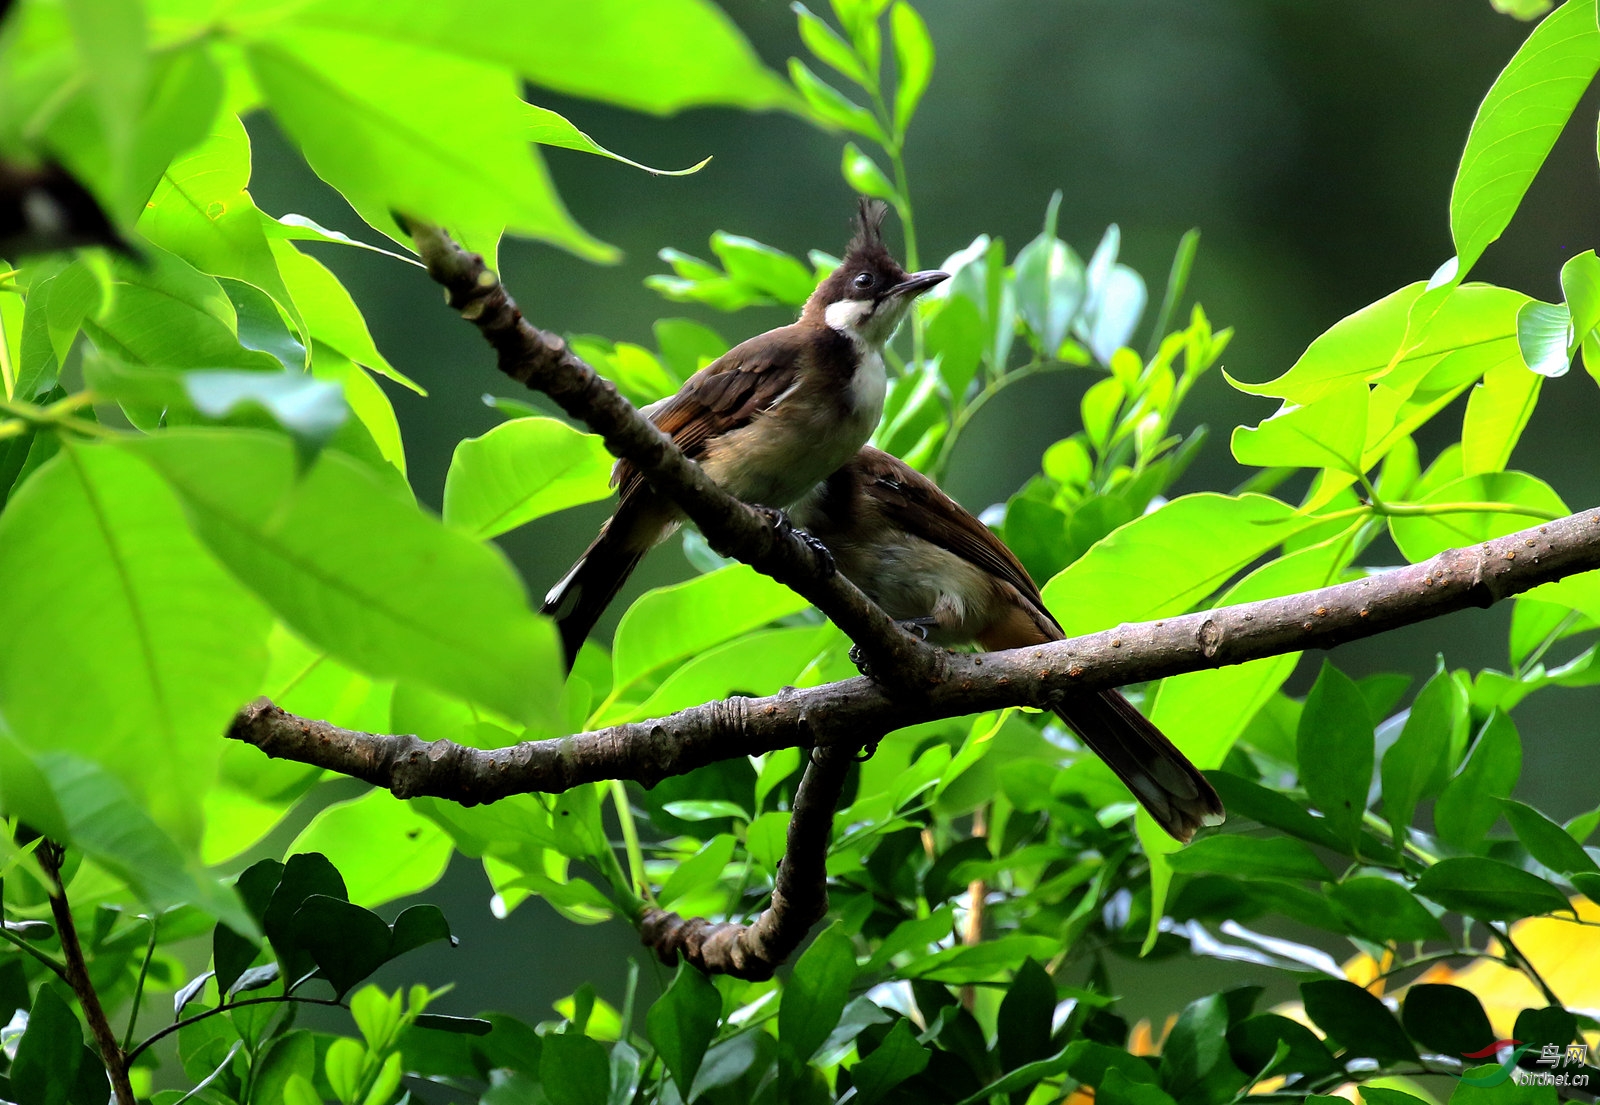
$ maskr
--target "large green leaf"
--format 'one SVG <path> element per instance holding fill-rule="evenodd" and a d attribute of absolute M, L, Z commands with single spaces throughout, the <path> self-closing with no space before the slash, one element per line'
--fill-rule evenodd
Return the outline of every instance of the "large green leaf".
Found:
<path fill-rule="evenodd" d="M 255 934 L 256 926 L 233 889 L 219 882 L 163 832 L 117 780 L 99 766 L 75 756 L 52 752 L 37 757 L 40 778 L 67 819 L 63 840 L 126 882 L 141 900 L 158 911 L 188 905 L 215 917 L 240 934 Z"/>
<path fill-rule="evenodd" d="M 188 844 L 199 840 L 201 798 L 214 778 L 223 730 L 237 708 L 257 692 L 266 661 L 265 640 L 270 621 L 261 605 L 223 570 L 190 531 L 179 502 L 153 470 L 132 455 L 107 447 L 68 445 L 19 489 L 0 518 L 0 710 L 21 741 L 31 748 L 68 751 L 106 766 L 144 802 L 164 828 Z"/>
<path fill-rule="evenodd" d="M 1351 380 L 1304 406 L 1289 405 L 1255 427 L 1236 427 L 1232 437 L 1232 451 L 1239 463 L 1266 467 L 1281 466 L 1337 469 L 1358 476 L 1365 470 L 1362 459 L 1367 436 L 1368 388 L 1364 383 Z"/>
<path fill-rule="evenodd" d="M 1500 817 L 1501 807 L 1495 799 L 1509 797 L 1519 777 L 1522 761 L 1521 743 L 1515 726 L 1509 716 L 1497 710 L 1483 724 L 1466 765 L 1447 786 L 1435 804 L 1434 819 L 1440 837 L 1455 848 L 1467 851 L 1476 851 L 1487 832 Z"/>
<path fill-rule="evenodd" d="M 827 626 L 802 626 L 757 630 L 711 648 L 675 669 L 645 701 L 626 710 L 627 719 L 658 717 L 705 702 L 735 694 L 757 696 L 777 693 L 782 687 L 803 685 L 801 680 L 825 643 L 842 639 L 837 630 Z M 594 720 L 594 724 L 611 724 L 613 719 L 608 714 Z"/>
<path fill-rule="evenodd" d="M 1509 223 L 1527 189 L 1600 66 L 1600 34 L 1593 0 L 1568 0 L 1535 28 L 1491 87 L 1474 120 L 1452 190 L 1451 225 L 1462 275 L 1471 269 L 1488 244 L 1496 240 Z"/>
<path fill-rule="evenodd" d="M 1354 381 L 1375 382 L 1393 376 L 1387 383 L 1404 396 L 1436 370 L 1454 371 L 1449 362 L 1455 358 L 1465 361 L 1463 385 L 1490 364 L 1520 357 L 1516 342 L 1516 314 L 1529 297 L 1507 289 L 1475 284 L 1449 289 L 1419 335 L 1409 333 L 1412 312 L 1426 287 L 1418 281 L 1346 317 L 1313 341 L 1296 363 L 1281 376 L 1260 384 L 1246 384 L 1229 377 L 1234 386 L 1247 393 L 1279 397 L 1295 404 L 1309 404 Z M 1389 424 L 1369 410 L 1369 453 L 1374 425 Z"/>
<path fill-rule="evenodd" d="M 1470 391 L 1461 437 L 1463 469 L 1467 475 L 1500 471 L 1504 469 L 1536 405 L 1544 377 L 1527 369 L 1519 360 L 1504 360 L 1485 372 L 1482 382 Z"/>
<path fill-rule="evenodd" d="M 662 114 L 701 104 L 723 104 L 751 109 L 796 108 L 795 94 L 764 65 L 727 15 L 708 0 L 593 0 L 578 5 L 555 0 L 495 0 L 471 13 L 421 0 L 321 0 L 296 17 L 298 22 L 347 29 L 396 42 L 416 42 L 438 50 L 509 65 L 528 80 L 557 91 Z"/>
<path fill-rule="evenodd" d="M 1299 725 L 1297 747 L 1300 778 L 1313 804 L 1320 809 L 1335 832 L 1352 845 L 1359 838 L 1373 772 L 1374 750 L 1373 724 L 1364 699 L 1354 682 L 1327 661 L 1308 695 Z"/>
<path fill-rule="evenodd" d="M 849 987 L 857 969 L 851 939 L 837 922 L 822 931 L 795 964 L 794 973 L 784 991 L 778 1017 L 779 1042 L 787 1053 L 799 1064 L 807 1062 L 827 1038 L 837 1023 L 847 1001 Z"/>
<path fill-rule="evenodd" d="M 1122 622 L 1137 622 L 1186 612 L 1227 582 L 1229 578 L 1310 522 L 1297 516 L 1292 506 L 1266 496 L 1250 494 L 1235 497 L 1203 492 L 1178 498 L 1114 531 L 1043 586 L 1043 598 L 1069 636 L 1105 629 Z"/>
<path fill-rule="evenodd" d="M 219 118 L 209 138 L 180 157 L 166 169 L 139 222 L 138 229 L 149 241 L 182 257 L 201 272 L 243 280 L 268 293 L 279 305 L 293 313 L 296 305 L 282 279 L 264 230 L 261 216 L 246 189 L 251 170 L 249 137 L 237 116 L 227 112 Z M 296 325 L 305 328 L 296 316 Z"/>
<path fill-rule="evenodd" d="M 1398 738 L 1386 751 L 1381 762 L 1382 802 L 1398 840 L 1403 840 L 1419 800 L 1439 794 L 1446 782 L 1453 762 L 1452 753 L 1464 747 L 1469 719 L 1466 692 L 1442 666 L 1417 695 Z"/>
<path fill-rule="evenodd" d="M 319 852 L 327 856 L 344 877 L 350 902 L 370 907 L 426 890 L 440 879 L 454 850 L 447 835 L 435 822 L 424 817 L 410 805 L 383 791 L 373 791 L 357 800 L 332 805 L 319 812 L 288 848 L 288 852 Z"/>
<path fill-rule="evenodd" d="M 1565 895 L 1551 883 L 1529 872 L 1497 860 L 1478 857 L 1454 857 L 1441 860 L 1423 872 L 1416 886 L 1416 891 L 1447 908 L 1481 920 L 1519 920 L 1526 917 L 1571 909 Z"/>
<path fill-rule="evenodd" d="M 1393 1015 L 1379 999 L 1363 988 L 1343 979 L 1320 979 L 1300 984 L 1306 1013 L 1316 1025 L 1343 1048 L 1347 1057 L 1369 1057 L 1384 1062 L 1416 1060 L 1416 1052 Z"/>
<path fill-rule="evenodd" d="M 715 1036 L 723 1002 L 718 992 L 698 969 L 688 962 L 682 962 L 666 992 L 650 1009 L 646 1017 L 647 1032 L 669 1074 L 683 1097 L 687 1097 L 708 1047 Z"/>
<path fill-rule="evenodd" d="M 202 273 L 175 255 L 152 249 L 141 261 L 120 260 L 115 263 L 114 279 L 100 311 L 84 321 L 84 330 L 101 350 L 128 363 L 162 369 L 189 368 L 279 371 L 282 365 L 269 354 L 246 348 L 239 340 L 237 310 L 218 281 Z"/>
<path fill-rule="evenodd" d="M 396 235 L 390 211 L 428 219 L 456 229 L 471 248 L 491 253 L 502 228 L 551 242 L 592 260 L 614 259 L 615 251 L 587 235 L 568 216 L 539 157 L 523 136 L 522 107 L 514 75 L 502 67 L 429 48 L 412 27 L 393 37 L 354 19 L 342 30 L 334 19 L 312 25 L 304 15 L 292 25 L 271 26 L 245 44 L 250 68 L 278 122 L 299 145 L 315 171 L 337 189 L 373 227 Z M 469 23 L 489 31 L 480 12 Z M 501 25 L 492 32 L 504 41 L 511 37 Z"/>
<path fill-rule="evenodd" d="M 743 565 L 733 565 L 683 583 L 647 592 L 626 611 L 617 630 L 613 647 L 615 687 L 623 688 L 662 665 L 699 654 L 718 644 L 806 608 L 809 604 L 789 589 Z"/>
<path fill-rule="evenodd" d="M 1423 507 L 1483 503 L 1505 504 L 1518 512 L 1454 511 L 1429 515 L 1391 516 L 1389 530 L 1401 552 L 1415 564 L 1449 548 L 1465 547 L 1534 526 L 1540 521 L 1566 516 L 1567 506 L 1545 481 L 1523 472 L 1505 471 L 1463 477 L 1440 486 L 1418 500 L 1417 505 Z"/>
<path fill-rule="evenodd" d="M 610 473 L 613 460 L 598 435 L 583 433 L 553 418 L 521 418 L 500 424 L 481 437 L 465 439 L 457 445 L 446 480 L 443 501 L 444 521 L 478 538 L 491 538 L 551 512 L 604 498 L 610 493 Z"/>
<path fill-rule="evenodd" d="M 561 666 L 553 626 L 530 612 L 520 580 L 499 552 L 461 535 L 388 490 L 356 463 L 337 453 L 324 452 L 310 471 L 297 478 L 293 451 L 282 437 L 247 431 L 175 431 L 127 446 L 155 464 L 181 494 L 200 534 L 221 559 L 309 642 L 373 676 L 408 678 L 490 707 L 517 719 L 558 728 Z"/>

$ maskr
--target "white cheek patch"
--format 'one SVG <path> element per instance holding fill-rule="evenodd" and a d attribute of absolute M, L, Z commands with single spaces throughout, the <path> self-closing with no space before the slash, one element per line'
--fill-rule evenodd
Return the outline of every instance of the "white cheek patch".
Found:
<path fill-rule="evenodd" d="M 858 300 L 843 300 L 828 305 L 824 312 L 825 321 L 830 328 L 850 336 L 858 336 L 861 323 L 871 315 L 873 307 L 872 301 Z"/>

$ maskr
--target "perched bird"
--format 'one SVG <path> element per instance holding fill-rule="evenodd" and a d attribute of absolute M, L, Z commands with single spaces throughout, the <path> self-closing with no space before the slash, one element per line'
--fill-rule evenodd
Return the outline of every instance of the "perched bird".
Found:
<path fill-rule="evenodd" d="M 746 340 L 692 376 L 677 393 L 644 409 L 644 413 L 725 490 L 746 502 L 783 510 L 860 449 L 879 423 L 887 385 L 882 350 L 917 295 L 948 277 L 941 271 L 906 272 L 887 250 L 880 235 L 885 206 L 862 200 L 854 236 L 839 267 L 815 288 L 797 322 Z M 547 595 L 541 611 L 556 618 L 570 666 L 587 634 L 646 552 L 672 532 L 682 520 L 681 512 L 623 460 L 612 471 L 621 495 L 616 510 L 587 550 Z"/>
<path fill-rule="evenodd" d="M 975 642 L 988 652 L 1064 639 L 1064 631 L 1044 607 L 1039 589 L 1013 553 L 983 524 L 926 477 L 885 452 L 867 446 L 792 509 L 792 520 L 827 545 L 839 570 L 892 617 L 925 634 L 929 641 L 948 646 Z M 1199 827 L 1220 824 L 1224 817 L 1221 801 L 1211 785 L 1177 748 L 1118 691 L 1108 690 L 1062 700 L 1056 714 L 1112 769 L 1167 834 L 1187 843 Z"/>

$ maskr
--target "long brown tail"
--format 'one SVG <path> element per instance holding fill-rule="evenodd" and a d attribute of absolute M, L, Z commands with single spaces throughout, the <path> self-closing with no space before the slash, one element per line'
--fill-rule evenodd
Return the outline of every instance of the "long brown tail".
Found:
<path fill-rule="evenodd" d="M 1200 827 L 1220 825 L 1225 818 L 1222 802 L 1209 782 L 1164 734 L 1115 689 L 1064 701 L 1057 709 L 1058 716 L 1115 772 L 1160 826 L 1174 838 L 1186 844 Z"/>
<path fill-rule="evenodd" d="M 561 637 L 569 672 L 579 650 L 596 623 L 659 535 L 640 523 L 638 512 L 623 504 L 564 577 L 552 587 L 541 607 L 541 613 L 555 618 Z"/>

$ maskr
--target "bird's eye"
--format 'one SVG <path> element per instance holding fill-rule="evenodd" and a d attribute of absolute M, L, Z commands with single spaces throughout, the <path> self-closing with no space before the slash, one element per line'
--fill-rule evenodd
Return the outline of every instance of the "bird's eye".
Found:
<path fill-rule="evenodd" d="M 870 288 L 875 284 L 876 278 L 874 273 L 864 271 L 857 274 L 854 278 L 852 283 L 855 288 L 864 290 Z"/>

